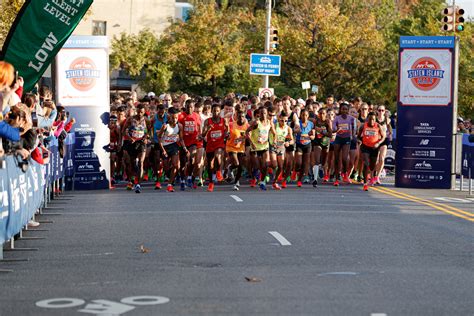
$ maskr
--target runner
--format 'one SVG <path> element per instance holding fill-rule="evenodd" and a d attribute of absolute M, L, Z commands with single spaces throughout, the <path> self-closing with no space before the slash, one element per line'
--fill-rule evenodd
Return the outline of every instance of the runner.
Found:
<path fill-rule="evenodd" d="M 315 139 L 314 130 L 314 124 L 309 118 L 309 112 L 307 109 L 303 108 L 300 113 L 300 120 L 299 125 L 296 126 L 294 130 L 296 133 L 296 165 L 295 169 L 297 172 L 297 186 L 302 188 L 302 179 L 308 174 L 311 155 L 311 141 Z"/>
<path fill-rule="evenodd" d="M 275 133 L 273 125 L 269 119 L 267 110 L 265 107 L 261 107 L 255 112 L 258 112 L 258 118 L 252 122 L 246 132 L 246 136 L 250 138 L 251 149 L 250 153 L 252 161 L 253 173 L 252 171 L 253 178 L 251 184 L 254 185 L 260 177 L 259 186 L 261 190 L 266 190 L 265 178 L 267 174 L 267 170 L 269 161 L 269 136 L 270 132 Z"/>
<path fill-rule="evenodd" d="M 226 151 L 229 157 L 230 163 L 228 169 L 228 175 L 229 179 L 234 178 L 234 185 L 233 189 L 237 191 L 240 189 L 240 179 L 242 171 L 244 165 L 245 145 L 245 139 L 246 141 L 245 133 L 248 127 L 248 123 L 246 119 L 246 111 L 238 111 L 237 114 L 236 121 L 229 123 L 230 134 L 228 139 L 226 143 Z M 238 169 L 234 177 L 233 170 Z"/>
<path fill-rule="evenodd" d="M 326 164 L 326 160 L 329 150 L 330 139 L 332 135 L 332 125 L 328 117 L 326 108 L 320 108 L 317 116 L 314 121 L 316 137 L 312 142 L 312 165 L 314 178 L 313 183 L 313 187 L 317 187 L 320 168 Z"/>
<path fill-rule="evenodd" d="M 351 141 L 355 136 L 356 131 L 355 128 L 355 118 L 348 115 L 349 109 L 349 105 L 343 102 L 340 106 L 340 114 L 334 119 L 333 128 L 336 133 L 336 138 L 334 144 L 334 163 L 335 177 L 334 186 L 339 186 L 339 175 L 342 166 L 342 177 L 344 182 L 349 183 L 350 181 L 347 173 L 349 169 L 349 153 Z"/>
<path fill-rule="evenodd" d="M 167 192 L 174 192 L 174 186 L 175 178 L 180 166 L 179 156 L 180 144 L 187 156 L 189 153 L 185 146 L 183 138 L 183 129 L 182 125 L 178 123 L 179 110 L 175 108 L 170 108 L 168 111 L 168 120 L 167 124 L 164 124 L 158 134 L 158 139 L 160 140 L 161 152 L 166 162 L 166 168 L 169 172 L 169 180 L 167 188 Z"/>
<path fill-rule="evenodd" d="M 350 180 L 355 178 L 355 173 L 353 173 L 354 169 L 359 158 L 359 146 L 358 141 L 356 137 L 354 137 L 351 141 L 349 155 L 349 165 L 348 169 L 347 174 L 349 177 L 349 182 L 351 182 L 352 181 Z M 359 126 L 358 122 L 359 123 L 358 119 L 359 115 L 358 111 L 353 107 L 351 107 L 349 111 L 349 115 L 355 118 L 355 131 L 358 131 Z"/>
<path fill-rule="evenodd" d="M 201 117 L 198 113 L 194 112 L 194 100 L 188 99 L 185 103 L 185 110 L 180 120 L 180 122 L 184 129 L 183 132 L 184 142 L 189 152 L 189 158 L 187 162 L 186 174 L 187 178 L 187 186 L 197 189 L 197 185 L 193 182 L 195 178 L 199 183 L 201 181 L 199 172 L 202 167 L 203 163 L 204 152 L 203 143 L 201 135 L 202 130 Z M 183 179 L 181 185 L 181 189 L 184 190 Z"/>
<path fill-rule="evenodd" d="M 392 135 L 392 129 L 391 125 L 390 118 L 386 116 L 386 109 L 384 105 L 378 105 L 377 108 L 377 114 L 376 121 L 381 127 L 384 131 L 386 135 L 386 137 L 384 141 L 381 145 L 379 149 L 379 154 L 376 167 L 375 176 L 371 184 L 381 184 L 380 176 L 384 168 L 384 164 L 387 152 L 388 146 L 390 143 Z"/>
<path fill-rule="evenodd" d="M 359 124 L 357 125 L 361 126 L 365 123 L 369 112 L 369 107 L 367 103 L 363 102 L 360 107 L 359 111 L 358 120 Z M 362 157 L 362 153 L 360 150 L 360 143 L 359 146 L 359 157 L 356 167 L 357 165 L 357 169 L 356 171 L 357 173 L 355 177 L 356 181 L 360 183 L 363 179 L 363 171 L 364 165 Z"/>
<path fill-rule="evenodd" d="M 122 129 L 122 135 L 124 135 L 124 141 L 123 145 L 125 152 L 124 157 L 128 168 L 127 173 L 130 181 L 127 187 L 128 191 L 132 189 L 132 176 L 135 175 L 135 185 L 133 188 L 137 194 L 141 192 L 140 180 L 143 176 L 143 164 L 146 152 L 146 145 L 147 139 L 151 130 L 151 125 L 149 120 L 145 116 L 145 106 L 142 104 L 138 104 L 136 108 L 137 114 L 127 119 Z"/>
<path fill-rule="evenodd" d="M 166 105 L 162 104 L 157 107 L 157 112 L 152 119 L 153 135 L 152 154 L 154 161 L 152 167 L 157 178 L 155 184 L 155 190 L 161 189 L 160 179 L 162 175 L 162 168 L 161 164 L 162 158 L 162 149 L 158 135 L 164 124 L 167 124 L 168 116 L 166 112 L 165 106 Z"/>
<path fill-rule="evenodd" d="M 291 128 L 287 124 L 288 119 L 288 115 L 285 111 L 281 111 L 278 119 L 278 123 L 275 127 L 275 131 L 274 142 L 271 151 L 276 157 L 277 163 L 277 167 L 274 172 L 274 178 L 272 187 L 276 190 L 280 190 L 285 183 L 284 188 L 286 188 L 286 179 L 289 175 L 289 171 L 287 174 L 284 164 L 285 160 L 286 149 L 291 145 L 294 145 L 294 141 L 293 132 Z M 282 187 L 279 186 L 278 181 L 282 181 Z"/>
<path fill-rule="evenodd" d="M 216 180 L 220 182 L 223 178 L 221 170 L 224 157 L 225 142 L 225 138 L 228 133 L 228 125 L 225 119 L 220 116 L 221 109 L 219 103 L 214 103 L 212 106 L 212 117 L 206 120 L 204 124 L 204 130 L 202 134 L 202 138 L 207 139 L 206 151 L 206 155 L 208 167 L 208 171 L 211 176 L 207 191 L 212 192 L 214 189 L 214 183 Z"/>
<path fill-rule="evenodd" d="M 118 168 L 117 153 L 119 151 L 120 129 L 117 123 L 117 116 L 111 114 L 109 121 L 108 127 L 110 131 L 110 141 L 109 145 L 110 159 L 111 184 L 111 189 L 115 188 L 116 181 L 115 180 L 115 173 Z"/>
<path fill-rule="evenodd" d="M 361 148 L 362 156 L 364 163 L 365 167 L 364 172 L 364 185 L 363 190 L 368 192 L 368 182 L 369 178 L 375 170 L 377 159 L 379 155 L 379 150 L 380 146 L 385 140 L 386 135 L 384 130 L 376 121 L 376 114 L 372 112 L 368 115 L 367 122 L 363 124 L 360 128 L 358 133 L 358 137 L 362 142 Z"/>

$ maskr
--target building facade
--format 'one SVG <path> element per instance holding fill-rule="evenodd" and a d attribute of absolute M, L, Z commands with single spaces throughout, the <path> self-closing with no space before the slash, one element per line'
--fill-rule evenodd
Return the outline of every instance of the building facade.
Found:
<path fill-rule="evenodd" d="M 175 17 L 175 0 L 95 0 L 90 9 L 90 13 L 83 19 L 74 32 L 74 35 L 107 35 L 110 41 L 114 36 L 118 36 L 123 32 L 130 34 L 136 34 L 143 29 L 148 28 L 155 32 L 158 35 L 162 33 L 164 29 L 170 25 L 169 21 Z"/>

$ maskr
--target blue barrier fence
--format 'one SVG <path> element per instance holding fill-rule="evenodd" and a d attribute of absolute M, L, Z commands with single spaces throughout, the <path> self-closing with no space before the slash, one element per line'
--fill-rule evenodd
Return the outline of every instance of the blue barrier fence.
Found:
<path fill-rule="evenodd" d="M 469 142 L 469 135 L 465 134 L 463 135 L 462 144 L 462 159 L 461 157 L 462 165 L 461 172 L 464 177 L 474 177 L 474 143 Z M 471 174 L 468 173 L 471 172 Z"/>
<path fill-rule="evenodd" d="M 61 159 L 58 148 L 58 141 L 54 139 L 50 141 L 48 149 L 51 153 L 49 163 L 42 165 L 31 159 L 29 160 L 28 167 L 25 173 L 19 168 L 17 158 L 11 155 L 5 156 L 6 168 L 0 169 L 0 247 L 5 242 L 20 232 L 37 211 L 46 205 L 50 197 L 50 193 L 55 189 L 59 189 L 59 180 L 64 177 L 66 168 L 65 164 L 68 159 Z M 69 153 L 65 152 L 65 157 Z M 0 250 L 0 259 L 1 257 L 1 248 Z"/>

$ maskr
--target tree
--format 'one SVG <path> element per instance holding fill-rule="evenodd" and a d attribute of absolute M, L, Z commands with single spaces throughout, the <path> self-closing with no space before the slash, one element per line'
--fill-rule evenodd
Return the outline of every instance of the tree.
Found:
<path fill-rule="evenodd" d="M 245 40 L 239 27 L 246 11 L 230 7 L 219 9 L 213 0 L 208 3 L 197 4 L 186 23 L 182 22 L 177 22 L 171 25 L 160 41 L 172 54 L 168 54 L 167 61 L 171 66 L 173 72 L 180 82 L 174 82 L 175 88 L 191 89 L 196 88 L 205 90 L 195 92 L 208 92 L 213 95 L 224 91 L 230 87 L 224 87 L 220 84 L 228 70 L 240 71 L 244 69 L 242 65 L 243 60 L 240 49 Z M 182 81 L 190 86 L 181 86 Z M 220 86 L 225 89 L 218 89 Z"/>
<path fill-rule="evenodd" d="M 284 71 L 284 80 L 293 85 L 299 85 L 301 81 L 309 80 L 321 87 L 322 92 L 326 94 L 336 94 L 340 96 L 352 96 L 367 93 L 375 93 L 373 87 L 376 82 L 380 80 L 384 70 L 374 57 L 382 53 L 384 48 L 383 38 L 376 28 L 375 17 L 369 10 L 357 10 L 348 15 L 343 14 L 338 7 L 331 4 L 316 4 L 311 0 L 287 0 L 283 9 L 285 16 L 275 18 L 281 34 L 281 49 Z M 363 19 L 364 23 L 360 23 Z"/>
<path fill-rule="evenodd" d="M 3 0 L 0 3 L 0 12 L 3 12 L 0 16 L 0 47 L 2 46 L 15 19 L 18 13 L 25 1 L 26 0 Z"/>

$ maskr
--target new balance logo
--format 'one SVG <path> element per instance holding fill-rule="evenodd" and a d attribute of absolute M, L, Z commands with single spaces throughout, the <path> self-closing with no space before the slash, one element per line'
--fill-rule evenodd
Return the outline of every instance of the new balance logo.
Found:
<path fill-rule="evenodd" d="M 430 140 L 428 139 L 423 139 L 420 141 L 420 145 L 427 146 L 428 145 Z"/>

